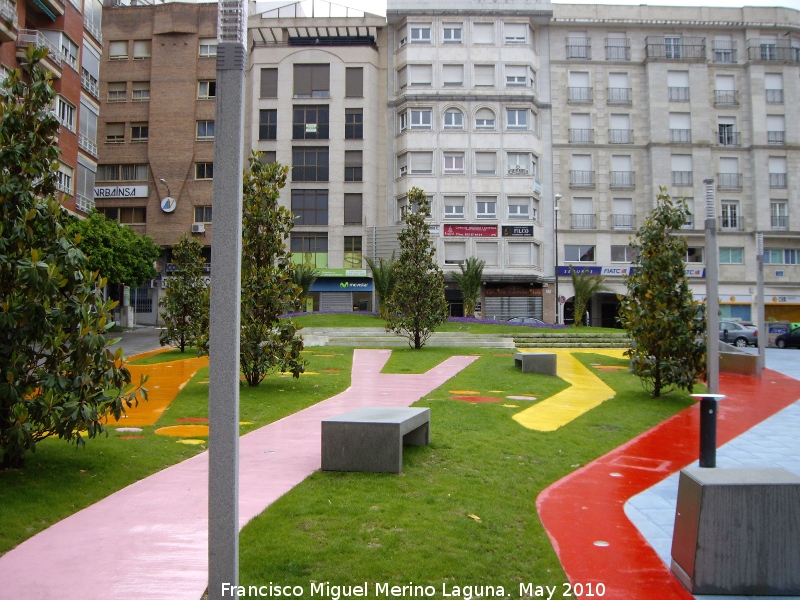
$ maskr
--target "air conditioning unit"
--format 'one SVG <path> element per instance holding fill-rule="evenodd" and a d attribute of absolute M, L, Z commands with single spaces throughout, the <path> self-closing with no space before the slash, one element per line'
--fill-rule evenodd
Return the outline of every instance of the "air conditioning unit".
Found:
<path fill-rule="evenodd" d="M 191 232 L 194 233 L 205 233 L 205 224 L 203 223 L 193 223 L 191 227 Z"/>

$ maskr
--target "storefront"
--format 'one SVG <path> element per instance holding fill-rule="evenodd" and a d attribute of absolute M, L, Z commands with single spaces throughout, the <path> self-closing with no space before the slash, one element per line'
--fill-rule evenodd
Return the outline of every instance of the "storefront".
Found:
<path fill-rule="evenodd" d="M 341 312 L 358 311 L 372 311 L 372 303 L 373 281 L 367 275 L 366 269 L 318 269 L 318 276 L 311 288 L 308 300 L 307 311 Z"/>
<path fill-rule="evenodd" d="M 504 321 L 514 317 L 532 317 L 543 320 L 543 288 L 541 283 L 519 284 L 504 284 L 487 282 L 484 288 L 483 314 L 485 318 Z"/>

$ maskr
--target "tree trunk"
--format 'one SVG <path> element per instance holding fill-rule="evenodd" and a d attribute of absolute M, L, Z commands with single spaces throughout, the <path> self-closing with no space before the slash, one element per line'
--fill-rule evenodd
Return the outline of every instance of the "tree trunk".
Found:
<path fill-rule="evenodd" d="M 419 349 L 422 347 L 421 340 L 421 336 L 419 331 L 417 329 L 414 334 L 414 339 L 415 349 Z"/>

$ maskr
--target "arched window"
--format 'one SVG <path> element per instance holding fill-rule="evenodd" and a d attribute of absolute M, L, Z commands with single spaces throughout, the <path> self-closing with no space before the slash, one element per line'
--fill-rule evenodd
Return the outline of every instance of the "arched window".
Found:
<path fill-rule="evenodd" d="M 490 108 L 481 108 L 476 112 L 475 119 L 475 128 L 481 130 L 495 130 L 495 114 Z"/>
<path fill-rule="evenodd" d="M 464 115 L 458 108 L 449 108 L 444 114 L 444 129 L 455 130 L 464 130 Z"/>

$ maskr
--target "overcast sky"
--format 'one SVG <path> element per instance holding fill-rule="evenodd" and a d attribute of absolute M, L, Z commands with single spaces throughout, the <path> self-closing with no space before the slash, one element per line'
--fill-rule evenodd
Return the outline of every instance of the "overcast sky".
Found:
<path fill-rule="evenodd" d="M 643 4 L 657 6 L 711 6 L 715 7 L 768 6 L 781 6 L 800 10 L 800 0 L 749 0 L 745 1 L 737 0 L 667 0 L 658 1 L 636 0 L 614 0 L 616 1 L 601 3 L 616 5 L 639 5 Z M 386 11 L 386 0 L 330 0 L 334 3 L 366 11 L 374 14 L 385 15 Z M 594 4 L 586 0 L 561 0 L 553 4 Z"/>

